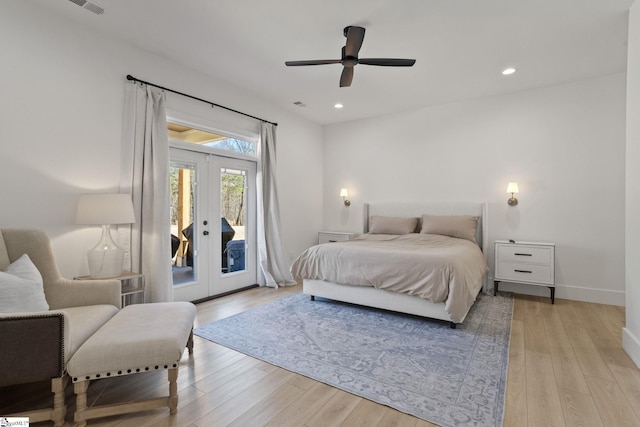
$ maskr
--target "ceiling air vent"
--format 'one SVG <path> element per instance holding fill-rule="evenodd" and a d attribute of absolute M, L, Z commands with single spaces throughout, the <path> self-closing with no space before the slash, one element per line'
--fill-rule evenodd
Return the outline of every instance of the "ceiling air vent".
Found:
<path fill-rule="evenodd" d="M 93 2 L 85 0 L 68 0 L 75 4 L 84 8 L 98 15 L 100 15 L 104 13 L 104 8 Z"/>

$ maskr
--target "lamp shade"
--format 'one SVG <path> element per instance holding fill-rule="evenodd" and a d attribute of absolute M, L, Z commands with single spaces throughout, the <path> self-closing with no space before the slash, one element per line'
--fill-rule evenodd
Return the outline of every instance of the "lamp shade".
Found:
<path fill-rule="evenodd" d="M 78 203 L 76 219 L 76 224 L 91 225 L 106 225 L 135 223 L 135 218 L 131 196 L 128 194 L 115 194 L 96 193 L 92 194 L 81 194 Z"/>
<path fill-rule="evenodd" d="M 519 192 L 518 183 L 516 182 L 509 182 L 507 188 L 506 193 L 517 193 Z"/>
<path fill-rule="evenodd" d="M 349 197 L 348 190 L 346 188 L 342 188 L 340 192 L 340 197 Z"/>

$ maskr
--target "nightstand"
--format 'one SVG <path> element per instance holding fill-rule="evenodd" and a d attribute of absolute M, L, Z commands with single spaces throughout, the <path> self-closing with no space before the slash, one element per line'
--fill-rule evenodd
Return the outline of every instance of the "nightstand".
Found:
<path fill-rule="evenodd" d="M 336 242 L 352 240 L 360 234 L 351 232 L 327 231 L 322 231 L 318 233 L 318 240 L 319 244 Z"/>
<path fill-rule="evenodd" d="M 144 294 L 145 288 L 145 278 L 143 274 L 126 271 L 122 271 L 120 275 L 110 279 L 120 280 L 121 284 L 121 301 L 122 307 L 134 303 L 132 300 L 137 293 L 141 303 L 145 303 L 145 298 Z M 76 280 L 92 280 L 90 276 L 82 276 L 73 278 Z"/>
<path fill-rule="evenodd" d="M 517 242 L 501 241 L 495 241 L 495 262 L 494 295 L 495 297 L 500 281 L 515 283 L 548 287 L 550 291 L 551 303 L 555 302 L 555 244 L 551 243 L 527 242 Z"/>

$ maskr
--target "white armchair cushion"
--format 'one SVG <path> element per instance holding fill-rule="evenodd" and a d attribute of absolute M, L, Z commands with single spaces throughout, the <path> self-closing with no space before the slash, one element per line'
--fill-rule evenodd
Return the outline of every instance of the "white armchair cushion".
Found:
<path fill-rule="evenodd" d="M 49 310 L 49 306 L 46 300 L 43 287 L 43 280 L 40 273 L 26 253 L 8 266 L 4 272 L 0 272 L 0 313 L 32 312 Z"/>

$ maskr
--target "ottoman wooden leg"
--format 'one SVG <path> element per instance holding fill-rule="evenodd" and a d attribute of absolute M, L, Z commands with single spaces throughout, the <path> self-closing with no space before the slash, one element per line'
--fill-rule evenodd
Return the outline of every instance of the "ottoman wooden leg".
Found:
<path fill-rule="evenodd" d="M 178 397 L 177 387 L 178 367 L 172 368 L 168 370 L 169 390 L 168 405 L 170 410 L 170 414 L 173 415 L 177 413 Z"/>
<path fill-rule="evenodd" d="M 187 348 L 190 355 L 193 354 L 193 348 L 194 344 L 193 337 L 193 329 L 192 329 L 189 336 L 187 343 Z"/>
<path fill-rule="evenodd" d="M 86 416 L 85 412 L 87 408 L 87 398 L 86 394 L 90 381 L 89 379 L 85 381 L 77 382 L 74 385 L 74 391 L 76 395 L 76 409 L 74 417 L 75 427 L 86 427 Z"/>

